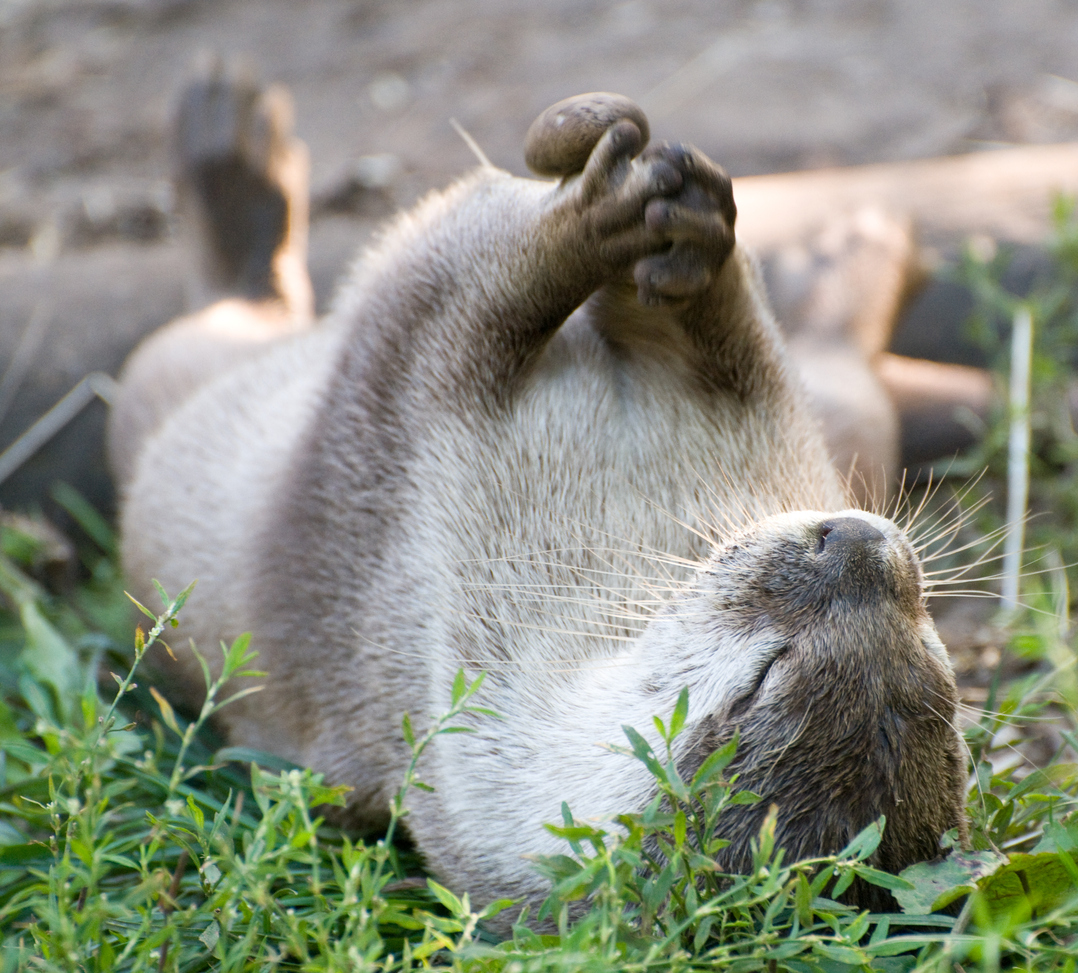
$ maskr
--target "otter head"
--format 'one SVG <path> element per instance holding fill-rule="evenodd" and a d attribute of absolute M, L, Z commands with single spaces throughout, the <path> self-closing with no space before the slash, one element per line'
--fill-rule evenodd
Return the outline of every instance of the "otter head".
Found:
<path fill-rule="evenodd" d="M 954 827 L 965 837 L 965 763 L 954 724 L 957 695 L 948 657 L 924 606 L 921 567 L 908 540 L 893 522 L 859 510 L 832 514 L 802 512 L 771 517 L 716 549 L 701 579 L 702 607 L 718 656 L 737 654 L 743 661 L 735 678 L 691 724 L 680 769 L 692 774 L 708 754 L 738 733 L 740 740 L 734 770 L 740 774 L 739 786 L 761 795 L 758 805 L 731 808 L 720 821 L 720 835 L 731 840 L 722 865 L 732 870 L 752 869 L 751 844 L 770 805 L 778 805 L 777 843 L 796 859 L 837 852 L 868 824 L 886 814 L 885 834 L 871 862 L 891 872 L 940 854 L 940 836 Z M 888 892 L 866 885 L 855 885 L 846 896 L 865 908 L 893 908 Z"/>

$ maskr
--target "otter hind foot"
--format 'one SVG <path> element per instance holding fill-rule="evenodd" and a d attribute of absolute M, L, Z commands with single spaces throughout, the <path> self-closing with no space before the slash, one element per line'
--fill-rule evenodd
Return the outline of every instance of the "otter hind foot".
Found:
<path fill-rule="evenodd" d="M 213 291 L 258 300 L 283 297 L 275 269 L 275 257 L 288 243 L 290 211 L 298 204 L 306 211 L 306 199 L 294 200 L 295 191 L 282 176 L 291 148 L 292 111 L 288 92 L 279 86 L 262 90 L 250 77 L 235 71 L 228 73 L 218 61 L 206 74 L 189 83 L 182 95 L 176 121 L 175 153 L 180 196 L 197 221 L 204 276 Z"/>
<path fill-rule="evenodd" d="M 645 225 L 648 232 L 661 237 L 666 245 L 664 249 L 639 261 L 634 268 L 639 300 L 644 304 L 657 304 L 683 300 L 702 294 L 733 249 L 735 212 L 730 178 L 724 170 L 690 146 L 662 144 L 647 149 L 642 156 L 660 155 L 681 174 L 681 189 L 675 196 L 650 200 L 645 211 Z"/>

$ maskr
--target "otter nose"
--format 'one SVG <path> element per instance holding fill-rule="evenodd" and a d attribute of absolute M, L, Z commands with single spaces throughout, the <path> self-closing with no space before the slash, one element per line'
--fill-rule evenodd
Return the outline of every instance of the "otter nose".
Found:
<path fill-rule="evenodd" d="M 840 556 L 869 551 L 885 543 L 886 538 L 879 530 L 864 520 L 856 517 L 838 517 L 827 520 L 820 525 L 817 552 L 821 554 L 832 553 Z"/>

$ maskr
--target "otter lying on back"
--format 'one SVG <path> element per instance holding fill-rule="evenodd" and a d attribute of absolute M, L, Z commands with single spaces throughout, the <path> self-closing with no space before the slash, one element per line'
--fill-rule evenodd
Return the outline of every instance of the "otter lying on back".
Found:
<path fill-rule="evenodd" d="M 940 834 L 963 824 L 964 763 L 952 724 L 956 695 L 946 653 L 924 608 L 919 564 L 907 540 L 890 520 L 850 509 L 791 370 L 751 262 L 734 242 L 735 208 L 727 175 L 691 146 L 648 142 L 641 110 L 616 96 L 583 96 L 550 108 L 532 128 L 528 158 L 556 182 L 523 180 L 486 165 L 397 219 L 357 265 L 328 319 L 315 327 L 279 323 L 280 293 L 216 308 L 168 327 L 133 356 L 113 419 L 124 481 L 122 520 L 124 568 L 141 598 L 153 576 L 172 591 L 198 578 L 181 631 L 204 647 L 251 629 L 266 687 L 220 713 L 232 742 L 276 752 L 350 786 L 354 817 L 382 822 L 410 755 L 399 728 L 404 711 L 417 723 L 446 710 L 455 671 L 489 672 L 481 700 L 505 719 L 474 718 L 474 733 L 438 737 L 419 770 L 435 792 L 413 796 L 408 825 L 435 874 L 481 903 L 505 895 L 538 901 L 546 889 L 521 855 L 562 850 L 543 827 L 566 801 L 579 818 L 641 808 L 655 793 L 645 768 L 595 745 L 621 741 L 623 723 L 644 730 L 690 686 L 690 713 L 674 756 L 689 769 L 739 729 L 741 782 L 764 798 L 727 818 L 728 868 L 742 867 L 769 803 L 779 805 L 778 841 L 796 855 L 833 852 L 883 813 L 889 822 L 874 861 L 891 870 L 937 854 Z M 176 691 L 197 697 L 202 675 L 191 659 L 179 660 Z M 217 371 L 196 389 L 201 367 Z"/>

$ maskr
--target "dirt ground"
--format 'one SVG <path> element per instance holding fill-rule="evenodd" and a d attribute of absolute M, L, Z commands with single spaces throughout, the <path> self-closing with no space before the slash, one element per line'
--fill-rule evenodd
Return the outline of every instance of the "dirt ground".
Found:
<path fill-rule="evenodd" d="M 381 218 L 466 169 L 475 160 L 449 122 L 455 117 L 495 163 L 523 175 L 522 136 L 535 114 L 560 97 L 586 90 L 613 89 L 639 100 L 651 118 L 653 136 L 692 141 L 738 175 L 989 150 L 998 145 L 1078 139 L 1078 4 L 1067 0 L 592 0 L 0 0 L 0 370 L 15 376 L 0 388 L 0 450 L 91 370 L 114 373 L 136 338 L 184 309 L 185 269 L 169 179 L 168 126 L 175 95 L 195 63 L 216 53 L 244 60 L 263 80 L 283 82 L 294 94 L 298 132 L 310 145 L 315 206 L 310 259 L 320 307 L 326 307 L 343 266 Z M 57 475 L 66 476 L 106 511 L 113 500 L 100 458 L 103 406 L 98 402 L 0 486 L 0 504 L 37 503 Z"/>

